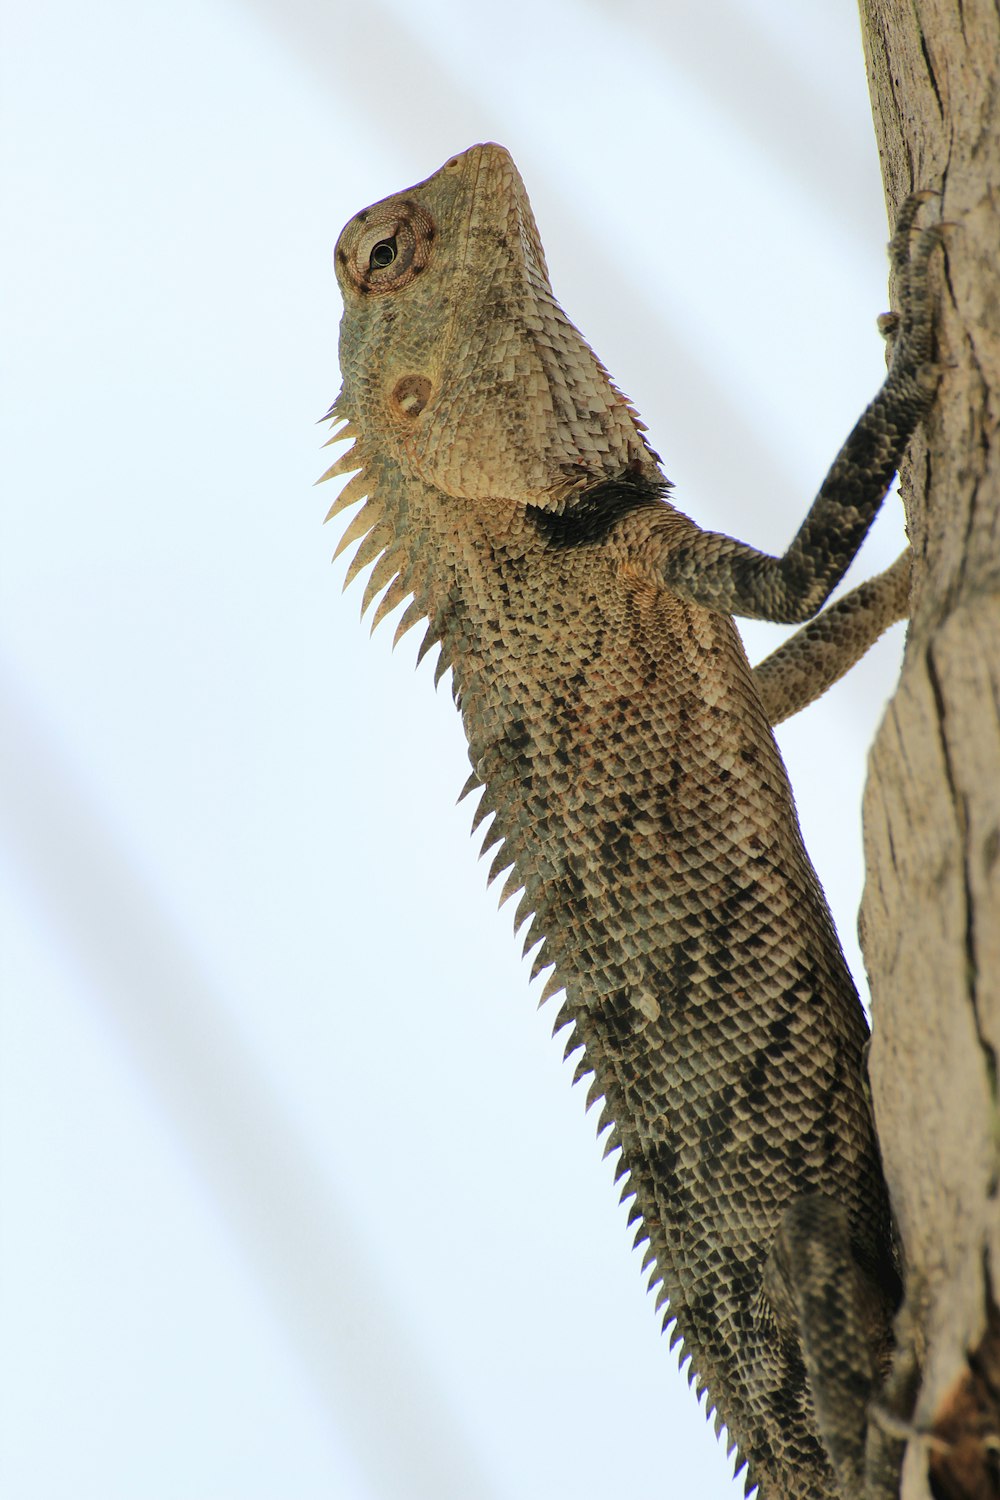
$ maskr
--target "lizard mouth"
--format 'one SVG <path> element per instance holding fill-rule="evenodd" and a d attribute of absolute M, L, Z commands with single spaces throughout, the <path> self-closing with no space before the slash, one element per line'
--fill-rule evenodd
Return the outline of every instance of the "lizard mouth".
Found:
<path fill-rule="evenodd" d="M 473 146 L 450 160 L 442 171 L 459 173 L 466 181 L 470 207 L 462 263 L 465 267 L 475 260 L 474 242 L 481 236 L 499 247 L 508 247 L 511 252 L 518 245 L 532 281 L 549 289 L 548 272 L 540 237 L 523 180 L 509 152 L 493 142 Z M 499 221 L 506 207 L 506 223 L 501 226 Z"/>

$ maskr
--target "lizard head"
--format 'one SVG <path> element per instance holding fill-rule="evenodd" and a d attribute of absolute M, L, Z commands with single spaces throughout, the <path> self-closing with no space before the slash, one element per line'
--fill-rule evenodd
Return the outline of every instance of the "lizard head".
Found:
<path fill-rule="evenodd" d="M 348 223 L 336 244 L 335 266 L 345 306 L 339 341 L 344 387 L 333 411 L 363 433 L 365 448 L 455 499 L 505 499 L 560 509 L 574 490 L 625 474 L 656 474 L 636 415 L 552 295 L 542 247 L 524 185 L 507 150 L 486 143 L 453 157 L 429 179 L 363 210 Z"/>

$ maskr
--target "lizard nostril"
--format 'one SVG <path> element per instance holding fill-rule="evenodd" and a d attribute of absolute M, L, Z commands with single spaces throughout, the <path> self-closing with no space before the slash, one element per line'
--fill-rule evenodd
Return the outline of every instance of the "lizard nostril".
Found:
<path fill-rule="evenodd" d="M 398 381 L 392 392 L 392 401 L 407 417 L 414 418 L 423 411 L 429 400 L 433 389 L 431 381 L 424 376 L 409 375 Z"/>

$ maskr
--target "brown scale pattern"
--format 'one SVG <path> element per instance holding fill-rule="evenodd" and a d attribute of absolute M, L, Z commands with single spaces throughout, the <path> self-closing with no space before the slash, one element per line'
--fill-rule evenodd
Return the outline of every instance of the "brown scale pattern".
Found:
<path fill-rule="evenodd" d="M 412 595 L 396 631 L 427 621 L 423 651 L 440 642 L 439 673 L 451 668 L 481 799 L 473 826 L 494 813 L 485 841 L 506 897 L 522 891 L 517 911 L 536 974 L 554 964 L 545 995 L 566 991 L 555 1029 L 573 1024 L 566 1054 L 583 1049 L 577 1076 L 594 1075 L 589 1097 L 602 1099 L 608 1150 L 616 1150 L 653 1287 L 696 1378 L 764 1496 L 834 1497 L 839 1448 L 821 1436 L 804 1360 L 820 1379 L 849 1384 L 856 1361 L 845 1327 L 854 1306 L 813 1285 L 803 1301 L 794 1285 L 795 1265 L 834 1265 L 869 1298 L 861 1352 L 883 1360 L 895 1287 L 888 1208 L 862 1087 L 866 1026 L 819 886 L 802 844 L 790 791 L 760 696 L 731 619 L 663 581 L 703 534 L 664 499 L 666 486 L 633 412 L 552 297 L 536 228 L 518 173 L 502 148 L 487 145 L 454 159 L 426 182 L 366 210 L 346 227 L 336 252 L 346 308 L 340 344 L 345 387 L 332 412 L 356 444 L 328 473 L 358 471 L 330 512 L 367 497 L 344 536 L 360 543 L 348 576 L 374 562 L 362 607 L 376 601 L 375 621 Z M 804 1309 L 843 1335 L 818 1363 L 796 1320 Z M 817 1193 L 836 1206 L 830 1256 L 808 1210 Z M 782 1240 L 781 1223 L 801 1204 L 808 1245 Z M 863 1427 L 863 1403 L 842 1416 L 834 1400 L 830 1424 Z M 848 1474 L 859 1441 L 847 1430 Z"/>

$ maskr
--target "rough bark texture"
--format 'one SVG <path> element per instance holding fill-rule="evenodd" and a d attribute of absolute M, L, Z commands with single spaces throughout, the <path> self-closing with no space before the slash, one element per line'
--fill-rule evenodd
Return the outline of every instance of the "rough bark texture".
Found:
<path fill-rule="evenodd" d="M 890 219 L 911 187 L 940 189 L 942 218 L 954 224 L 940 268 L 939 359 L 947 365 L 937 404 L 913 449 L 903 488 L 914 557 L 912 615 L 901 680 L 874 745 L 865 804 L 867 878 L 861 932 L 872 986 L 875 1023 L 870 1068 L 878 1131 L 906 1263 L 907 1297 L 899 1328 L 904 1362 L 911 1357 L 917 1389 L 909 1444 L 902 1482 L 903 1497 L 996 1494 L 998 1466 L 1000 1223 L 998 1204 L 997 1058 L 1000 1053 L 1000 440 L 997 429 L 1000 412 L 1000 8 L 991 0 L 861 0 L 862 31 Z"/>

